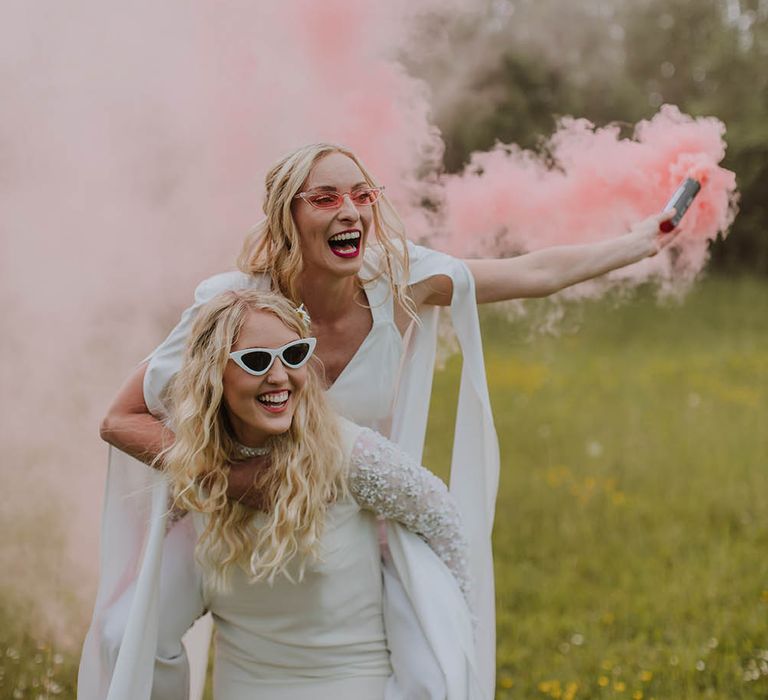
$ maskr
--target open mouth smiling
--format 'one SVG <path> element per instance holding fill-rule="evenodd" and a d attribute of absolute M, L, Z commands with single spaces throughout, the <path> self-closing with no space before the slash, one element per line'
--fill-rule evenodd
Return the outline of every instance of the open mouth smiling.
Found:
<path fill-rule="evenodd" d="M 284 410 L 288 402 L 291 392 L 287 390 L 283 390 L 279 391 L 268 392 L 261 394 L 256 397 L 260 404 L 268 411 L 272 413 L 279 413 Z"/>
<path fill-rule="evenodd" d="M 350 229 L 335 234 L 328 239 L 328 244 L 334 255 L 344 258 L 351 258 L 355 257 L 359 254 L 362 237 L 359 229 Z"/>

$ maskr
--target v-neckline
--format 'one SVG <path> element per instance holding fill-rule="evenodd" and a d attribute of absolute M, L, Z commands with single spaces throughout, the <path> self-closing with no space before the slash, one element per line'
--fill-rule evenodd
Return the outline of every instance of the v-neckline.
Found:
<path fill-rule="evenodd" d="M 361 290 L 365 298 L 365 302 L 371 314 L 372 325 L 368 332 L 359 345 L 352 356 L 342 369 L 333 382 L 326 387 L 326 391 L 329 391 L 335 387 L 344 376 L 348 369 L 357 359 L 373 334 L 378 322 L 377 315 L 373 310 L 375 305 L 371 303 L 369 292 L 365 284 L 361 284 Z"/>

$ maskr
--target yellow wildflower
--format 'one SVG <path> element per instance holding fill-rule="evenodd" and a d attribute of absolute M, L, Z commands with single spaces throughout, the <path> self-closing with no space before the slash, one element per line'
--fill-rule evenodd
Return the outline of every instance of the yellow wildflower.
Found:
<path fill-rule="evenodd" d="M 566 687 L 565 693 L 562 700 L 574 700 L 578 689 L 578 682 L 569 682 Z"/>
<path fill-rule="evenodd" d="M 609 679 L 605 676 L 600 676 L 598 679 L 598 685 L 601 687 L 607 687 L 609 683 Z"/>
<path fill-rule="evenodd" d="M 502 675 L 499 679 L 499 684 L 501 688 L 508 689 L 513 687 L 514 683 L 513 679 L 507 675 Z"/>
<path fill-rule="evenodd" d="M 543 681 L 538 684 L 538 688 L 540 692 L 545 693 L 549 693 L 554 687 L 554 681 Z"/>
<path fill-rule="evenodd" d="M 639 675 L 640 680 L 643 682 L 648 682 L 653 678 L 653 674 L 651 671 L 647 670 L 643 670 Z"/>
<path fill-rule="evenodd" d="M 622 692 L 627 689 L 626 688 L 626 684 L 622 681 L 615 681 L 613 687 L 617 692 Z"/>
<path fill-rule="evenodd" d="M 617 491 L 612 494 L 611 499 L 614 505 L 623 505 L 626 500 L 626 495 L 622 492 Z"/>

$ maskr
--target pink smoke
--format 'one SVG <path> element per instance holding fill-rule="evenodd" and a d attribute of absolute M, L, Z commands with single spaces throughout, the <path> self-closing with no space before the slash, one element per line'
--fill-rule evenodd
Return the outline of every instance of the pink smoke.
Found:
<path fill-rule="evenodd" d="M 548 143 L 548 151 L 554 162 L 554 167 L 535 154 L 501 144 L 489 152 L 475 153 L 462 173 L 445 177 L 445 238 L 440 240 L 453 254 L 468 256 L 530 251 L 550 246 L 603 240 L 626 232 L 630 224 L 661 210 L 682 181 L 689 176 L 699 179 L 704 186 L 680 225 L 682 231 L 674 247 L 674 258 L 669 252 L 615 274 L 614 278 L 639 282 L 655 276 L 665 280 L 691 281 L 707 261 L 708 245 L 721 232 L 725 235 L 735 215 L 735 174 L 718 166 L 725 154 L 724 125 L 714 118 L 692 118 L 667 104 L 651 120 L 638 123 L 633 138 L 621 138 L 618 126 L 596 128 L 586 120 L 565 118 Z"/>
<path fill-rule="evenodd" d="M 405 31 L 421 13 L 445 4 L 434 0 L 286 0 L 263 2 L 138 1 L 118 6 L 93 0 L 47 3 L 7 0 L 0 13 L 0 300 L 4 308 L 0 368 L 5 403 L 0 422 L 5 492 L 0 524 L 14 523 L 14 541 L 0 545 L 1 588 L 24 587 L 46 602 L 49 619 L 68 619 L 60 613 L 75 589 L 89 608 L 96 574 L 98 524 L 107 450 L 98 437 L 98 422 L 124 376 L 164 337 L 201 278 L 232 267 L 244 234 L 261 216 L 262 177 L 274 160 L 296 146 L 318 140 L 342 142 L 356 150 L 395 201 L 414 239 L 430 235 L 430 220 L 418 204 L 424 195 L 434 198 L 443 145 L 430 117 L 429 90 L 396 60 L 404 42 L 419 41 Z M 584 122 L 567 122 L 552 141 L 563 172 L 549 170 L 534 155 L 498 150 L 476 155 L 464 175 L 443 178 L 448 236 L 433 241 L 456 252 L 518 250 L 615 235 L 637 218 L 657 209 L 692 166 L 709 173 L 708 188 L 686 220 L 691 241 L 683 247 L 693 266 L 704 264 L 704 240 L 728 225 L 727 203 L 733 176 L 716 168 L 723 150 L 721 125 L 712 120 L 694 121 L 668 109 L 639 130 L 637 142 L 619 141 L 611 128 L 593 132 Z M 24 579 L 8 565 L 26 534 L 35 549 L 41 509 L 57 513 L 70 545 Z"/>
<path fill-rule="evenodd" d="M 81 594 L 80 623 L 91 603 L 96 576 L 99 513 L 105 472 L 106 447 L 98 438 L 98 422 L 123 379 L 172 327 L 199 279 L 232 267 L 244 235 L 261 216 L 262 182 L 269 165 L 290 149 L 315 140 L 341 142 L 356 150 L 387 187 L 414 232 L 427 230 L 422 211 L 409 205 L 424 187 L 415 175 L 420 169 L 435 170 L 443 145 L 430 119 L 426 85 L 409 75 L 394 57 L 415 14 L 429 9 L 431 2 L 357 2 L 296 0 L 252 3 L 154 2 L 143 0 L 121 7 L 85 0 L 49 5 L 10 0 L 0 10 L 0 296 L 4 318 L 0 363 L 4 402 L 0 425 L 5 495 L 0 524 L 10 536 L 0 548 L 1 588 L 35 598 L 48 618 L 71 630 L 71 592 Z M 22 576 L 10 563 L 28 549 L 47 553 Z M 57 544 L 40 524 L 42 509 L 55 520 L 56 532 L 69 541 Z"/>

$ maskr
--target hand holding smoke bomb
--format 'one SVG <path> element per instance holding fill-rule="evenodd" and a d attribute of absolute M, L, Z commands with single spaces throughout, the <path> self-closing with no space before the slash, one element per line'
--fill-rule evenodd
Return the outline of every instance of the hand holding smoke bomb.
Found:
<path fill-rule="evenodd" d="M 677 235 L 659 235 L 659 231 L 664 234 L 673 233 L 701 189 L 701 180 L 688 176 L 680 185 L 660 213 L 649 217 L 633 228 L 649 248 L 647 255 L 654 256 L 674 240 Z"/>
<path fill-rule="evenodd" d="M 688 177 L 680 186 L 666 205 L 663 211 L 674 209 L 675 213 L 671 218 L 661 222 L 659 226 L 660 230 L 665 233 L 669 233 L 675 229 L 701 189 L 701 185 L 698 180 Z"/>

